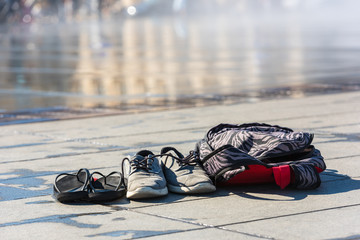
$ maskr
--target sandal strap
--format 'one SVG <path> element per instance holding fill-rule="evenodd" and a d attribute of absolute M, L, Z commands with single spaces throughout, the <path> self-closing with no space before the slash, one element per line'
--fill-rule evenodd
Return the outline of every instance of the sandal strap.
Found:
<path fill-rule="evenodd" d="M 88 169 L 84 168 L 80 168 L 77 173 L 62 173 L 58 175 L 56 177 L 53 185 L 57 192 L 61 192 L 60 191 L 57 185 L 58 179 L 62 176 L 76 176 L 80 182 L 79 175 L 81 172 L 85 172 L 86 176 L 85 181 L 81 189 L 83 191 L 87 189 L 87 187 L 89 180 L 90 173 Z"/>
<path fill-rule="evenodd" d="M 104 178 L 104 183 L 107 184 L 106 181 L 106 179 L 110 176 L 117 174 L 120 176 L 120 180 L 118 184 L 115 189 L 116 192 L 119 188 L 120 190 L 121 185 L 124 185 L 123 175 L 119 172 L 115 171 L 112 172 L 106 176 L 105 175 L 101 173 L 96 171 L 91 174 L 89 178 L 90 180 L 88 185 L 92 192 L 94 192 L 96 191 L 95 188 L 92 183 L 93 177 L 93 175 L 97 175 L 95 174 L 102 176 L 103 180 Z"/>

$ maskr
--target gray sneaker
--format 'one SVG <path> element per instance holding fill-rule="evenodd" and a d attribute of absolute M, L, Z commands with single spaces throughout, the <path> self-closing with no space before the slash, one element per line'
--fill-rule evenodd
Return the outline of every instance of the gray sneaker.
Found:
<path fill-rule="evenodd" d="M 166 185 L 166 181 L 161 167 L 159 161 L 152 152 L 147 150 L 139 151 L 133 158 L 127 158 L 123 159 L 122 165 L 122 169 L 125 179 L 125 183 L 127 187 L 127 192 L 126 197 L 130 199 L 150 198 L 153 197 L 163 196 L 168 194 L 168 190 Z"/>
<path fill-rule="evenodd" d="M 178 151 L 174 148 L 170 147 L 162 148 L 161 154 L 162 156 L 161 160 L 164 167 L 164 172 L 167 182 L 168 189 L 172 192 L 179 193 L 193 194 L 202 193 L 207 193 L 215 191 L 216 189 L 211 180 L 199 164 L 197 160 L 196 156 L 194 152 L 190 152 L 189 156 L 185 157 Z"/>

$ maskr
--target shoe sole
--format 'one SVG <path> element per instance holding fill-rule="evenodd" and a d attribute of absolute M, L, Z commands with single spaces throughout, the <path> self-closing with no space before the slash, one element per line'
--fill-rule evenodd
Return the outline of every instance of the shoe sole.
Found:
<path fill-rule="evenodd" d="M 154 189 L 150 187 L 141 187 L 143 188 L 139 188 L 133 191 L 127 191 L 126 197 L 129 199 L 134 199 L 151 198 L 156 197 L 163 196 L 168 194 L 168 190 L 167 187 L 166 187 L 162 189 Z"/>
<path fill-rule="evenodd" d="M 125 189 L 121 189 L 123 190 L 114 191 L 102 192 L 89 193 L 89 198 L 88 200 L 92 202 L 99 202 L 112 201 L 120 198 L 124 196 L 125 194 Z"/>
<path fill-rule="evenodd" d="M 57 200 L 62 203 L 74 202 L 79 201 L 84 201 L 88 200 L 88 193 L 84 191 L 81 191 L 77 192 L 73 192 L 55 193 L 54 195 Z"/>
<path fill-rule="evenodd" d="M 174 186 L 176 185 L 167 184 L 168 190 L 175 193 L 186 194 L 197 194 L 214 192 L 216 189 L 216 188 L 213 184 L 209 183 L 199 183 L 193 186 L 186 186 L 188 187 L 182 186 Z"/>

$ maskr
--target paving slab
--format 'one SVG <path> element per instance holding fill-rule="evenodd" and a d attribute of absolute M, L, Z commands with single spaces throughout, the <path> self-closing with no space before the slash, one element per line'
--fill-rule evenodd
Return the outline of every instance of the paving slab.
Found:
<path fill-rule="evenodd" d="M 253 187 L 233 187 L 227 190 L 221 189 L 217 191 L 222 191 L 223 195 L 218 195 L 198 201 L 184 201 L 176 202 L 176 207 L 169 205 L 160 205 L 139 209 L 139 211 L 153 214 L 160 213 L 167 216 L 181 218 L 189 218 L 196 222 L 211 225 L 216 225 L 224 226 L 244 222 L 250 222 L 265 218 L 275 218 L 279 216 L 298 214 L 305 212 L 319 211 L 330 208 L 338 208 L 346 206 L 359 204 L 358 200 L 360 193 L 360 183 L 359 179 L 349 179 L 340 181 L 330 181 L 323 185 L 318 189 L 309 191 L 302 191 L 290 190 L 284 191 L 271 186 Z M 187 208 L 187 212 L 182 210 Z"/>
<path fill-rule="evenodd" d="M 93 238 L 101 239 L 115 237 L 118 239 L 123 239 L 138 238 L 150 236 L 166 234 L 188 230 L 201 228 L 202 226 L 147 214 L 142 214 L 134 211 L 122 210 L 115 211 L 108 207 L 100 205 L 71 205 L 59 204 L 47 197 L 43 198 L 37 198 L 37 201 L 31 202 L 27 201 L 22 204 L 18 201 L 13 205 L 18 205 L 18 215 L 11 214 L 11 211 L 7 212 L 8 218 L 0 222 L 0 230 L 2 238 L 7 239 L 19 239 L 19 236 L 26 236 L 31 239 L 39 238 L 44 239 L 58 239 L 66 237 Z"/>
<path fill-rule="evenodd" d="M 247 232 L 255 232 L 259 234 L 268 234 L 275 239 L 356 239 L 360 238 L 359 230 L 360 228 L 360 223 L 358 215 L 360 211 L 360 205 L 356 204 L 346 206 L 323 209 L 319 211 L 312 211 L 304 213 L 293 214 L 272 218 L 226 226 L 229 229 Z"/>
<path fill-rule="evenodd" d="M 158 239 L 335 239 L 347 238 L 354 239 L 359 238 L 360 188 L 360 151 L 358 147 L 360 139 L 360 92 L 351 92 L 302 98 L 280 99 L 250 103 L 212 106 L 156 112 L 26 124 L 0 126 L 0 206 L 1 210 L 0 234 L 3 239 L 18 239 L 24 236 L 28 239 L 57 239 L 75 236 L 86 239 L 111 239 L 115 237 L 121 239 L 143 238 Z M 216 193 L 190 196 L 169 193 L 166 197 L 137 201 L 130 201 L 124 197 L 112 202 L 101 204 L 61 204 L 52 197 L 52 183 L 58 173 L 71 172 L 83 167 L 105 173 L 120 169 L 121 158 L 145 148 L 157 152 L 164 146 L 174 146 L 185 154 L 194 148 L 195 143 L 202 138 L 208 129 L 220 123 L 244 123 L 263 122 L 315 133 L 314 144 L 321 152 L 327 165 L 327 170 L 321 173 L 322 185 L 314 190 L 279 189 L 275 184 L 218 187 Z"/>
<path fill-rule="evenodd" d="M 265 235 L 249 234 L 245 232 L 217 227 L 207 227 L 209 228 L 196 229 L 182 232 L 178 232 L 164 235 L 159 235 L 151 237 L 145 238 L 148 239 L 181 239 L 179 240 L 186 239 L 215 239 L 213 240 L 222 239 L 230 239 L 228 240 L 237 239 L 245 239 L 243 240 L 252 239 L 265 239 L 269 238 L 269 237 Z"/>
<path fill-rule="evenodd" d="M 281 100 L 271 100 L 262 102 L 228 105 L 212 106 L 197 108 L 138 114 L 74 120 L 61 121 L 61 128 L 55 123 L 33 123 L 31 128 L 27 127 L 26 124 L 18 125 L 6 126 L 6 131 L 15 131 L 48 135 L 62 139 L 106 137 L 117 136 L 140 134 L 146 134 L 150 132 L 163 132 L 178 131 L 185 128 L 197 129 L 201 128 L 206 130 L 211 127 L 222 122 L 235 123 L 260 122 L 266 122 L 280 124 L 290 120 L 294 122 L 290 127 L 297 128 L 311 128 L 312 124 L 307 123 L 306 119 L 318 116 L 318 120 L 332 119 L 333 116 L 339 116 L 353 113 L 360 112 L 360 106 L 357 104 L 347 104 L 342 101 L 354 102 L 358 102 L 359 98 L 357 93 L 346 93 L 305 98 Z M 0 132 L 5 131 L 0 128 Z"/>

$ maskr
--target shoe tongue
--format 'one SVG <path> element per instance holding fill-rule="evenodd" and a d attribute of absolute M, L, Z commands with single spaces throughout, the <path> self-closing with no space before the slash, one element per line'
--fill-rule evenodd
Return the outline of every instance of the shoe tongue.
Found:
<path fill-rule="evenodd" d="M 139 165 L 134 166 L 135 169 L 137 169 L 140 165 L 142 169 L 143 167 L 151 169 L 154 167 L 155 167 L 155 169 L 157 164 L 153 164 L 156 159 L 154 155 L 152 154 L 151 154 L 144 156 L 138 154 L 138 155 L 135 156 L 135 158 Z"/>
<path fill-rule="evenodd" d="M 139 151 L 136 155 L 139 155 L 145 157 L 150 155 L 154 155 L 151 151 L 147 150 L 141 150 L 143 151 Z"/>
<path fill-rule="evenodd" d="M 160 167 L 159 164 L 158 159 L 153 155 L 149 155 L 147 159 L 147 164 L 149 171 L 154 172 L 158 172 Z"/>
<path fill-rule="evenodd" d="M 147 156 L 147 164 L 152 164 L 153 163 L 155 158 L 154 155 L 151 154 Z"/>

